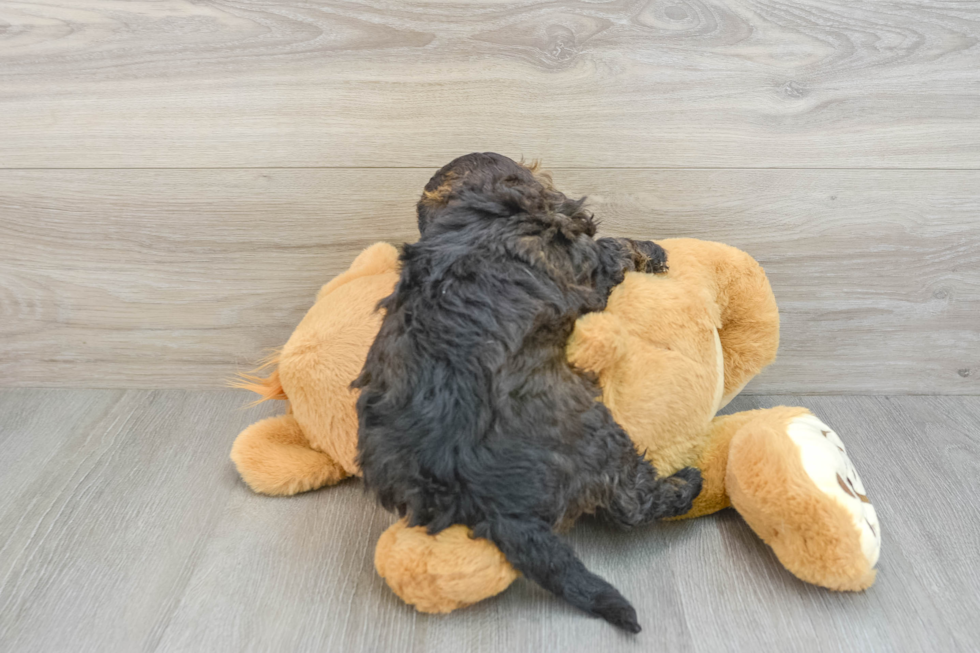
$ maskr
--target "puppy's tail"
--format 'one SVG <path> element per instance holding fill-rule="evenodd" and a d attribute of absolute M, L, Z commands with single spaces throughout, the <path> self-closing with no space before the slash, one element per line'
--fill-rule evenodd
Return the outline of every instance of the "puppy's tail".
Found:
<path fill-rule="evenodd" d="M 570 546 L 557 536 L 548 525 L 542 522 L 498 518 L 485 529 L 476 529 L 475 535 L 492 540 L 513 566 L 528 578 L 571 604 L 616 626 L 633 633 L 641 631 L 634 608 L 613 586 L 587 569 Z"/>

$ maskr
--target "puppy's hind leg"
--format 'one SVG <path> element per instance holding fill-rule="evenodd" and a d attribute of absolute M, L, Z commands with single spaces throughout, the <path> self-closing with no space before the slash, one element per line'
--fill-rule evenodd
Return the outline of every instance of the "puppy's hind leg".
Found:
<path fill-rule="evenodd" d="M 660 477 L 653 465 L 637 452 L 625 431 L 608 416 L 598 435 L 609 445 L 618 450 L 619 455 L 610 457 L 610 466 L 602 479 L 611 479 L 606 487 L 599 488 L 599 492 L 607 497 L 600 507 L 602 515 L 624 528 L 630 528 L 662 519 L 683 515 L 690 511 L 694 500 L 702 489 L 702 479 L 700 471 L 694 468 L 685 468 L 668 477 Z M 608 415 L 604 407 L 597 410 Z"/>
<path fill-rule="evenodd" d="M 637 452 L 628 435 L 603 404 L 597 402 L 584 416 L 584 425 L 591 435 L 583 441 L 584 449 L 580 452 L 584 460 L 599 461 L 600 472 L 592 475 L 580 490 L 588 503 L 596 507 L 604 517 L 624 528 L 630 528 L 661 519 L 682 515 L 689 511 L 702 486 L 701 472 L 694 468 L 685 468 L 668 477 L 660 477 L 653 465 Z"/>
<path fill-rule="evenodd" d="M 639 454 L 635 454 L 635 461 L 616 478 L 612 488 L 611 500 L 602 510 L 602 515 L 623 528 L 631 528 L 662 519 L 683 515 L 690 511 L 694 500 L 700 492 L 702 485 L 701 472 L 694 468 L 685 468 L 668 477 L 659 477 L 654 467 Z"/>
<path fill-rule="evenodd" d="M 636 467 L 628 474 L 622 475 L 615 486 L 612 501 L 605 511 L 606 516 L 627 529 L 657 520 L 680 516 L 690 511 L 694 500 L 700 492 L 702 485 L 701 472 L 694 468 L 685 468 L 668 477 L 658 477 L 656 471 L 650 463 L 638 455 Z"/>

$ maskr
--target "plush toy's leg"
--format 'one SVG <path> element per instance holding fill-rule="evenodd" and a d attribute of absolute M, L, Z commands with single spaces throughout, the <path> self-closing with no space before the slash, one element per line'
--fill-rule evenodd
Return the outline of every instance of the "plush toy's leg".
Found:
<path fill-rule="evenodd" d="M 253 424 L 240 433 L 232 446 L 231 457 L 244 481 L 256 492 L 272 495 L 290 495 L 336 483 L 348 475 L 329 455 L 311 448 L 307 439 L 293 415 L 288 414 L 262 420 Z"/>
<path fill-rule="evenodd" d="M 873 508 L 839 438 L 833 431 L 805 409 L 780 407 L 746 414 L 754 416 L 731 436 L 724 483 L 732 504 L 752 528 L 772 549 L 785 567 L 802 580 L 836 590 L 861 590 L 873 584 L 880 543 L 880 528 Z"/>
<path fill-rule="evenodd" d="M 408 528 L 406 520 L 402 519 L 387 529 L 378 540 L 375 556 L 376 569 L 397 596 L 420 611 L 430 613 L 447 613 L 491 597 L 505 590 L 519 575 L 495 545 L 484 539 L 473 539 L 465 526 L 456 525 L 430 536 L 423 527 Z"/>
<path fill-rule="evenodd" d="M 702 489 L 694 501 L 692 508 L 688 513 L 673 519 L 686 519 L 711 514 L 732 505 L 725 485 L 730 443 L 737 432 L 752 421 L 759 419 L 761 411 L 748 411 L 714 418 L 710 424 L 708 433 L 705 438 L 705 444 L 696 463 L 691 466 L 701 470 L 702 480 Z"/>
<path fill-rule="evenodd" d="M 708 514 L 733 505 L 793 574 L 808 582 L 839 590 L 860 590 L 872 584 L 880 536 L 879 525 L 859 479 L 835 433 L 804 409 L 780 407 L 721 416 L 712 421 L 708 441 L 697 464 L 703 479 L 702 490 L 686 518 Z M 445 613 L 477 602 L 505 590 L 518 574 L 490 541 L 470 538 L 468 529 L 456 525 L 432 537 L 422 528 L 408 528 L 403 519 L 390 527 L 379 539 L 375 557 L 376 570 L 400 598 L 424 612 Z"/>

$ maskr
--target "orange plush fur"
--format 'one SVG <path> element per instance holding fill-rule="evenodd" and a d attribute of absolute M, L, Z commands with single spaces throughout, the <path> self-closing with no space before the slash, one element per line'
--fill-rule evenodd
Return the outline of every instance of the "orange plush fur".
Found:
<path fill-rule="evenodd" d="M 571 363 L 597 373 L 607 406 L 662 475 L 689 465 L 701 469 L 705 486 L 686 519 L 734 506 L 789 570 L 803 580 L 834 589 L 859 591 L 873 583 L 879 533 L 872 510 L 853 497 L 863 497 L 861 485 L 841 445 L 837 479 L 847 496 L 838 493 L 812 452 L 806 470 L 803 451 L 831 451 L 837 435 L 802 408 L 776 408 L 716 417 L 716 413 L 775 357 L 779 339 L 779 317 L 774 297 L 762 268 L 748 255 L 727 245 L 689 239 L 661 240 L 669 255 L 670 271 L 662 276 L 632 273 L 613 291 L 605 311 L 580 318 L 566 350 Z M 397 250 L 380 242 L 361 253 L 349 269 L 322 288 L 314 305 L 273 362 L 276 368 L 268 378 L 248 377 L 242 385 L 267 398 L 288 398 L 289 413 L 255 423 L 240 434 L 231 455 L 243 479 L 257 492 L 283 496 L 321 487 L 359 473 L 355 462 L 357 433 L 356 395 L 348 386 L 359 372 L 382 319 L 373 307 L 392 290 L 397 279 Z M 448 612 L 504 591 L 518 575 L 491 542 L 471 538 L 467 529 L 457 525 L 433 536 L 400 520 L 381 536 L 375 554 L 376 568 L 396 594 L 423 612 Z"/>

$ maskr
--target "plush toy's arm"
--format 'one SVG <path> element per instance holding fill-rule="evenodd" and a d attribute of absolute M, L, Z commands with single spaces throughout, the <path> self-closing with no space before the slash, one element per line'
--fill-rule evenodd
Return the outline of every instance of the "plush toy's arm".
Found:
<path fill-rule="evenodd" d="M 775 360 L 779 342 L 779 316 L 775 298 L 763 268 L 748 254 L 736 248 L 719 243 L 690 239 L 669 239 L 660 242 L 667 251 L 672 269 L 688 275 L 699 269 L 715 293 L 719 314 L 719 336 L 724 354 L 725 380 L 722 406 L 727 404 L 745 385 L 750 379 Z"/>
<path fill-rule="evenodd" d="M 626 339 L 622 332 L 622 328 L 617 317 L 606 313 L 590 313 L 578 319 L 566 346 L 566 351 L 569 363 L 582 370 L 597 371 L 607 368 L 624 352 Z"/>
<path fill-rule="evenodd" d="M 722 405 L 726 405 L 747 383 L 765 367 L 775 360 L 779 344 L 779 314 L 774 295 L 763 268 L 748 254 L 733 248 L 727 248 L 719 275 L 721 282 L 719 290 L 719 305 L 721 309 L 721 327 L 718 333 L 725 356 L 725 386 Z"/>

